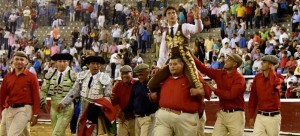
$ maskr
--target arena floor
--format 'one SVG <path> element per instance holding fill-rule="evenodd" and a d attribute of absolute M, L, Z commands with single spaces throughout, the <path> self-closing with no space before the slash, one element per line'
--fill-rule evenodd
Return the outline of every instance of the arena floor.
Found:
<path fill-rule="evenodd" d="M 31 128 L 31 136 L 51 136 L 51 124 L 47 122 L 48 123 L 44 123 L 44 122 L 42 123 L 38 123 L 36 126 L 32 127 Z M 76 135 L 72 135 L 70 132 L 69 126 L 66 133 L 66 136 L 74 136 Z M 207 133 L 206 132 L 205 136 L 211 136 L 211 134 Z M 103 136 L 105 136 L 104 134 Z"/>
<path fill-rule="evenodd" d="M 32 127 L 31 128 L 31 136 L 51 136 L 51 131 L 52 133 L 51 126 L 50 122 L 39 122 L 36 126 Z M 212 129 L 205 129 L 205 136 L 212 136 Z M 282 134 L 279 136 L 300 136 L 300 134 Z M 66 132 L 66 136 L 75 136 L 70 133 L 70 131 L 69 126 Z M 251 132 L 246 132 L 245 130 L 244 136 L 250 136 L 251 134 Z M 107 135 L 103 135 L 101 136 L 105 136 Z"/>

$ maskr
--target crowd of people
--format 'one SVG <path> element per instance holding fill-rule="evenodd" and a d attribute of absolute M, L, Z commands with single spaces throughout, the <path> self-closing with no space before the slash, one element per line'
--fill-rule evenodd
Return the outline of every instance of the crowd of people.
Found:
<path fill-rule="evenodd" d="M 267 89 L 269 93 L 280 92 L 278 97 L 287 98 L 300 98 L 300 93 L 298 87 L 299 81 L 297 77 L 300 73 L 300 54 L 299 34 L 300 10 L 299 1 L 266 0 L 246 1 L 203 1 L 196 4 L 192 1 L 185 1 L 179 5 L 178 9 L 167 6 L 167 0 L 162 1 L 150 0 L 145 2 L 141 0 L 137 1 L 136 6 L 124 4 L 120 1 L 113 2 L 106 0 L 58 0 L 52 1 L 38 0 L 34 1 L 26 0 L 24 6 L 21 0 L 16 0 L 17 5 L 12 9 L 6 8 L 2 16 L 4 25 L 0 31 L 0 49 L 7 50 L 1 61 L 1 76 L 5 80 L 8 75 L 18 79 L 13 74 L 18 65 L 18 72 L 31 78 L 25 81 L 32 82 L 37 79 L 26 72 L 21 72 L 24 61 L 30 61 L 25 67 L 39 78 L 44 79 L 41 94 L 41 105 L 47 112 L 46 96 L 51 96 L 51 117 L 53 132 L 59 135 L 63 133 L 71 120 L 76 98 L 81 98 L 81 104 L 80 117 L 86 116 L 83 120 L 79 119 L 77 133 L 93 135 L 110 132 L 113 127 L 102 122 L 115 120 L 106 111 L 101 114 L 108 120 L 100 121 L 90 116 L 101 113 L 90 113 L 91 109 L 97 108 L 87 104 L 93 102 L 105 106 L 112 114 L 117 111 L 111 108 L 110 101 L 115 105 L 119 105 L 120 114 L 118 118 L 123 125 L 120 133 L 146 135 L 151 132 L 155 135 L 165 134 L 170 135 L 174 134 L 179 135 L 201 135 L 203 127 L 204 106 L 195 102 L 194 97 L 201 100 L 210 98 L 211 90 L 220 98 L 221 113 L 218 118 L 234 111 L 239 118 L 234 125 L 240 129 L 233 131 L 221 131 L 225 128 L 229 128 L 233 124 L 219 125 L 230 120 L 218 119 L 215 126 L 214 135 L 220 135 L 229 133 L 240 135 L 244 132 L 238 131 L 244 129 L 244 102 L 245 82 L 242 75 L 255 75 L 250 96 L 252 127 L 256 107 L 262 108 L 258 114 L 276 116 L 280 114 L 278 105 L 266 108 L 256 101 L 266 102 L 266 99 L 259 99 L 262 76 L 269 76 L 271 84 L 275 86 Z M 37 110 L 37 99 L 28 98 L 24 103 L 12 105 L 8 102 L 19 102 L 6 96 L 11 95 L 1 90 L 1 106 L 16 108 L 23 107 L 27 110 L 33 108 L 32 115 L 32 125 L 36 124 Z M 60 28 L 74 21 L 84 22 L 82 28 L 76 28 L 68 35 L 62 35 Z M 204 39 L 200 34 L 212 28 L 220 28 L 220 38 L 209 36 Z M 52 27 L 52 31 L 45 37 L 35 37 L 35 31 L 44 26 Z M 176 120 L 177 116 L 186 113 L 186 119 L 194 118 L 197 120 L 179 120 L 189 124 L 171 123 L 165 119 L 170 117 L 172 112 L 172 119 Z M 229 90 L 233 86 L 223 85 L 235 80 L 239 86 L 235 88 L 234 97 L 223 93 L 220 89 Z M 172 88 L 179 88 L 187 83 L 191 86 L 184 86 L 181 90 L 190 90 L 190 93 L 175 93 L 173 99 L 169 98 Z M 151 67 L 145 64 L 143 58 L 146 53 L 156 54 Z M 200 72 L 214 80 L 208 84 L 197 75 L 196 67 Z M 291 19 L 291 29 L 281 26 L 280 18 Z M 273 130 L 265 127 L 267 135 L 279 133 L 280 127 Z M 177 102 L 177 98 L 191 100 L 187 102 L 192 107 L 186 107 L 185 103 Z M 7 134 L 20 134 L 22 130 L 12 128 Z M 154 131 L 149 131 L 155 118 L 160 120 L 155 122 Z M 254 29 L 255 33 L 251 35 L 246 35 L 248 29 Z M 130 91 L 132 93 L 118 94 L 117 90 Z M 286 74 L 285 83 L 280 81 L 282 78 L 281 74 Z M 90 128 L 85 128 L 86 124 L 98 124 Z M 235 99 L 237 103 L 233 104 L 226 99 Z M 66 115 L 61 117 L 61 112 L 71 111 Z M 133 122 L 135 122 L 135 132 L 131 131 Z M 183 66 L 188 67 L 188 72 L 183 72 Z M 13 112 L 13 109 L 8 108 L 3 112 Z M 101 130 L 96 130 L 100 126 L 106 126 Z M 156 70 L 163 67 L 163 72 Z M 153 116 L 157 110 L 159 115 Z M 165 129 L 170 126 L 175 129 Z M 194 43 L 189 39 L 195 38 Z M 134 82 L 133 77 L 139 79 Z M 228 78 L 228 82 L 221 82 Z M 97 103 L 93 99 L 100 99 Z M 12 119 L 5 122 L 12 123 Z M 168 62 L 168 67 L 163 66 Z M 13 118 L 14 114 L 9 119 Z"/>

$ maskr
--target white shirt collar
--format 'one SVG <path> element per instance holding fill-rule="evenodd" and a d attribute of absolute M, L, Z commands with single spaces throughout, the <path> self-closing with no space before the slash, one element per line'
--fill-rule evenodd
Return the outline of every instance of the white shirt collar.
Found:
<path fill-rule="evenodd" d="M 98 74 L 100 74 L 100 69 L 99 72 L 96 74 L 92 75 L 90 72 L 89 76 L 90 77 L 88 78 L 93 77 L 93 79 L 96 79 Z"/>
<path fill-rule="evenodd" d="M 58 71 L 58 75 L 60 75 L 62 72 L 63 75 L 64 76 L 67 71 L 71 69 L 70 68 L 68 65 L 67 67 L 63 72 Z"/>
<path fill-rule="evenodd" d="M 176 28 L 179 26 L 178 22 L 174 24 L 173 27 Z M 172 26 L 168 25 L 169 30 Z"/>

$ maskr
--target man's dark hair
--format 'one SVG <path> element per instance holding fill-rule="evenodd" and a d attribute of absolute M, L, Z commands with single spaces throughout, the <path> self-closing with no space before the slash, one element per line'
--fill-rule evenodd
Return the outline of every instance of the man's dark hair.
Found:
<path fill-rule="evenodd" d="M 179 57 L 181 56 L 173 56 L 169 59 L 172 60 L 174 59 L 179 60 L 177 61 L 183 64 L 184 63 L 182 59 L 182 58 Z"/>
<path fill-rule="evenodd" d="M 171 6 L 170 6 L 166 8 L 164 12 L 164 16 L 166 16 L 167 11 L 170 10 L 175 10 L 176 13 L 177 11 L 177 9 L 175 7 Z"/>
<path fill-rule="evenodd" d="M 213 60 L 216 61 L 217 61 L 218 57 L 217 56 L 213 56 Z"/>
<path fill-rule="evenodd" d="M 294 75 L 294 71 L 290 70 L 287 72 L 292 75 Z"/>

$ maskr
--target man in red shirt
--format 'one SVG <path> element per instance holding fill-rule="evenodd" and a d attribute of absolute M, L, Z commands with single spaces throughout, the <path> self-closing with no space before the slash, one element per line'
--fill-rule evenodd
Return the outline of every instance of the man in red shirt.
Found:
<path fill-rule="evenodd" d="M 254 11 L 253 13 L 253 4 L 250 0 L 247 4 L 246 9 L 246 18 L 245 16 L 246 20 L 246 29 L 249 29 L 248 23 L 249 25 L 250 23 L 250 29 L 252 29 L 253 27 L 252 28 L 253 24 L 252 26 L 253 15 Z"/>
<path fill-rule="evenodd" d="M 8 105 L 6 109 L 6 116 L 5 116 L 7 128 L 6 131 L 8 136 L 16 136 L 21 134 L 29 121 L 31 122 L 31 126 L 34 126 L 37 122 L 37 118 L 39 111 L 40 107 L 40 103 L 39 84 L 36 76 L 25 68 L 28 63 L 27 55 L 23 52 L 19 51 L 14 54 L 13 60 L 14 70 L 5 77 L 2 83 L 0 97 L 0 112 L 5 108 L 6 101 Z"/>
<path fill-rule="evenodd" d="M 201 72 L 209 77 L 216 82 L 217 88 L 212 87 L 214 86 L 209 85 L 210 87 L 219 98 L 219 103 L 221 110 L 217 114 L 217 119 L 215 123 L 213 132 L 213 136 L 223 136 L 228 134 L 234 136 L 242 136 L 244 131 L 245 121 L 244 104 L 244 100 L 243 96 L 246 89 L 246 83 L 243 75 L 238 72 L 237 69 L 242 63 L 242 60 L 240 56 L 236 54 L 227 54 L 227 58 L 225 62 L 224 69 L 213 69 L 207 67 L 195 57 L 194 58 L 197 67 Z"/>
<path fill-rule="evenodd" d="M 255 32 L 253 39 L 253 43 L 258 42 L 260 47 L 262 44 L 262 40 L 260 36 L 259 32 Z"/>
<path fill-rule="evenodd" d="M 199 123 L 198 121 L 199 117 L 198 113 L 203 112 L 204 108 L 204 102 L 202 96 L 209 96 L 209 91 L 205 89 L 204 90 L 199 88 L 192 88 L 189 82 L 188 78 L 184 73 L 184 63 L 182 59 L 178 57 L 172 57 L 169 62 L 169 68 L 171 75 L 162 83 L 161 90 L 159 96 L 159 105 L 160 109 L 156 112 L 156 119 L 153 132 L 153 136 L 171 136 L 176 135 L 181 136 L 186 135 L 191 136 L 195 136 L 199 134 L 198 127 Z M 154 97 L 153 93 L 156 94 L 156 92 L 150 93 L 150 99 L 156 99 L 157 96 Z M 203 83 L 205 83 L 201 77 L 200 80 Z"/>
<path fill-rule="evenodd" d="M 280 100 L 281 84 L 284 79 L 282 75 L 276 73 L 274 69 L 274 65 L 278 64 L 278 58 L 272 55 L 268 55 L 263 57 L 262 68 L 262 73 L 258 73 L 255 77 L 252 84 L 249 101 L 249 106 L 248 106 L 250 114 L 250 118 L 249 122 L 251 127 L 254 125 L 254 129 L 253 135 L 264 135 L 275 136 L 279 135 L 280 127 L 281 123 L 280 106 Z M 256 111 L 257 109 L 257 114 L 256 119 L 254 124 L 254 119 Z"/>
<path fill-rule="evenodd" d="M 123 111 L 123 109 L 127 106 L 131 92 L 132 87 L 134 83 L 134 81 L 132 77 L 132 69 L 129 65 L 125 65 L 120 68 L 120 69 L 122 81 L 117 83 L 113 88 L 112 91 L 111 97 L 112 103 L 114 106 L 118 106 L 119 116 L 118 115 L 118 120 L 119 124 L 117 132 L 118 135 L 127 136 L 133 136 L 135 133 L 134 129 L 135 127 L 135 117 L 133 112 L 133 110 L 131 114 L 125 114 Z"/>

